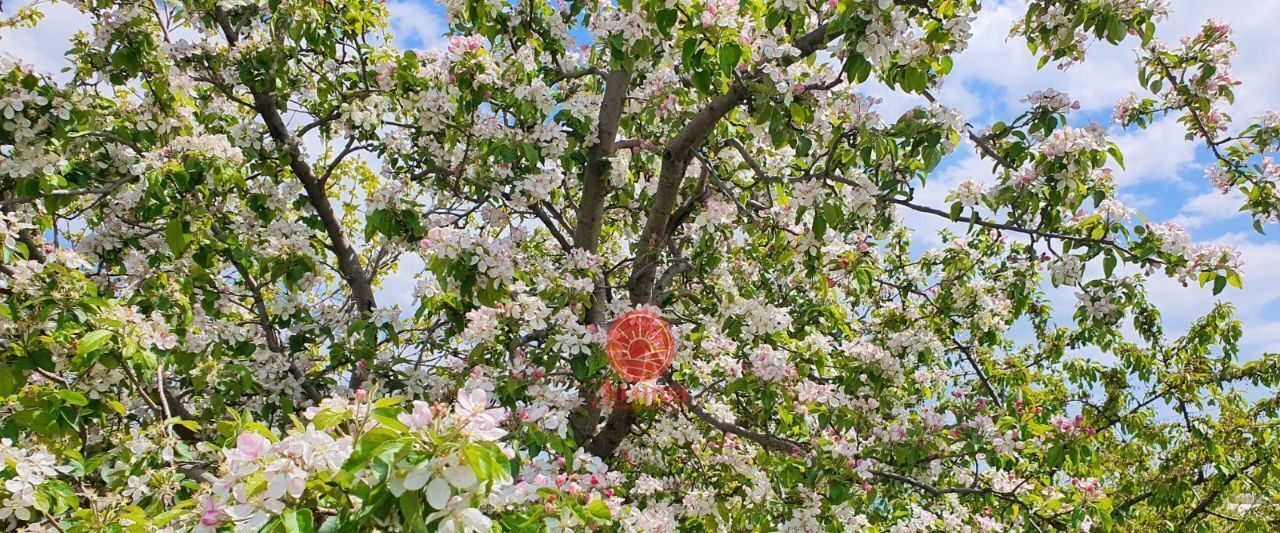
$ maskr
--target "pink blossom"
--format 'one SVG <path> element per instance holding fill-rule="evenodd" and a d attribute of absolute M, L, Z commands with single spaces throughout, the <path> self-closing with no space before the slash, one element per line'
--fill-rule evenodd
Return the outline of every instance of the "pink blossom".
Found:
<path fill-rule="evenodd" d="M 228 460 L 243 462 L 253 461 L 267 455 L 273 445 L 270 440 L 256 433 L 248 432 L 244 432 L 238 436 L 235 448 L 226 452 Z"/>
<path fill-rule="evenodd" d="M 216 500 L 213 495 L 206 495 L 200 502 L 199 508 L 200 514 L 199 524 L 195 530 L 202 533 L 216 531 L 216 527 L 222 520 L 223 511 L 222 507 Z"/>
<path fill-rule="evenodd" d="M 397 416 L 397 420 L 414 430 L 420 430 L 431 426 L 434 416 L 432 408 L 429 403 L 421 401 L 413 401 L 413 410 L 409 413 L 402 413 Z"/>

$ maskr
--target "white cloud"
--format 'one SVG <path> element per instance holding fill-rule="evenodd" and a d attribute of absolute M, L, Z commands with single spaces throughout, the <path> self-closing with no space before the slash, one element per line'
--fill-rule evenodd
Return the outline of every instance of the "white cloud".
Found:
<path fill-rule="evenodd" d="M 1153 197 L 1145 195 L 1141 195 L 1125 192 L 1121 192 L 1118 196 L 1119 200 L 1125 205 L 1135 209 L 1142 210 L 1147 209 L 1157 204 L 1159 200 Z"/>
<path fill-rule="evenodd" d="M 1085 61 L 1064 71 L 1052 67 L 1036 70 L 1036 58 L 1028 52 L 1021 37 L 1009 38 L 1008 31 L 1026 10 L 1023 2 L 1009 0 L 984 7 L 974 23 L 970 48 L 956 58 L 954 70 L 941 94 L 958 103 L 978 102 L 977 106 L 964 108 L 973 116 L 998 111 L 1001 106 L 1017 109 L 1019 99 L 1036 90 L 1053 87 L 1066 92 L 1079 101 L 1085 111 L 1108 110 L 1130 91 L 1138 91 L 1135 62 L 1138 40 L 1131 37 L 1117 46 L 1094 42 Z M 1252 117 L 1274 104 L 1274 89 L 1280 81 L 1280 64 L 1272 59 L 1275 42 L 1274 21 L 1280 17 L 1280 2 L 1173 0 L 1171 17 L 1157 25 L 1158 38 L 1175 45 L 1181 37 L 1195 34 L 1206 19 L 1217 18 L 1232 24 L 1239 49 L 1234 75 L 1243 82 L 1232 110 L 1242 117 Z"/>
<path fill-rule="evenodd" d="M 9 29 L 0 30 L 0 53 L 11 55 L 35 66 L 38 71 L 53 74 L 60 80 L 69 78 L 59 72 L 64 68 L 72 65 L 64 56 L 71 46 L 71 39 L 77 32 L 89 29 L 90 18 L 71 5 L 62 2 L 42 5 L 39 9 L 45 14 L 45 18 L 33 28 Z M 6 11 L 5 16 L 11 15 L 16 9 Z"/>
<path fill-rule="evenodd" d="M 395 44 L 404 47 L 411 47 L 423 49 L 444 48 L 447 42 L 443 36 L 447 29 L 447 25 L 440 15 L 440 6 L 432 6 L 437 9 L 430 9 L 423 3 L 415 2 L 411 0 L 396 0 L 388 3 L 389 19 L 392 33 L 395 39 Z"/>
<path fill-rule="evenodd" d="M 1246 202 L 1244 196 L 1238 192 L 1234 191 L 1225 195 L 1215 191 L 1196 196 L 1187 201 L 1176 217 L 1171 221 L 1179 224 L 1188 229 L 1197 229 L 1208 223 L 1240 217 L 1244 218 L 1239 208 Z"/>
<path fill-rule="evenodd" d="M 1271 241 L 1260 242 L 1247 233 L 1228 233 L 1212 241 L 1235 246 L 1242 256 L 1244 286 L 1241 290 L 1230 288 L 1215 297 L 1208 287 L 1202 288 L 1193 283 L 1185 288 L 1175 281 L 1161 276 L 1153 277 L 1148 286 L 1149 298 L 1162 311 L 1162 318 L 1167 330 L 1178 331 L 1171 328 L 1183 328 L 1212 308 L 1216 301 L 1225 301 L 1236 305 L 1237 316 L 1245 325 L 1242 346 L 1253 353 L 1244 354 L 1245 360 L 1264 351 L 1275 350 L 1280 342 L 1280 322 L 1275 321 L 1275 313 L 1269 309 L 1280 300 L 1280 269 L 1275 268 L 1275 262 L 1280 256 L 1280 243 Z"/>
<path fill-rule="evenodd" d="M 1112 131 L 1112 139 L 1120 148 L 1125 157 L 1125 168 L 1116 172 L 1118 185 L 1123 188 L 1147 182 L 1170 182 L 1186 187 L 1192 184 L 1181 176 L 1189 170 L 1200 170 L 1195 163 L 1197 144 L 1185 139 L 1185 128 L 1171 116 L 1158 120 L 1144 129 Z M 1196 180 L 1202 181 L 1197 174 Z"/>
<path fill-rule="evenodd" d="M 1080 101 L 1084 110 L 1108 109 L 1137 85 L 1132 53 L 1126 48 L 1101 45 L 1092 48 L 1086 61 L 1065 71 L 1048 66 L 1037 70 L 1037 58 L 1028 51 L 1022 38 L 1009 36 L 1010 29 L 1026 10 L 1022 2 L 1006 2 L 984 7 L 973 24 L 973 35 L 968 49 L 955 58 L 955 67 L 939 96 L 949 102 L 978 102 L 978 106 L 964 109 L 970 116 L 980 116 L 1025 106 L 1018 101 L 1032 92 L 1052 87 L 1065 92 Z"/>

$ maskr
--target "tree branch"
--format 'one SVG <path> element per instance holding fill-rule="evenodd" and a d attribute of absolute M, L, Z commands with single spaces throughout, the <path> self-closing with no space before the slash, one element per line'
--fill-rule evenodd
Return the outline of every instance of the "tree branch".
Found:
<path fill-rule="evenodd" d="M 985 220 L 976 215 L 969 216 L 959 216 L 955 221 L 1028 235 L 1094 245 L 1099 245 L 1111 248 L 1137 261 L 1142 261 L 1157 264 L 1163 264 L 1160 260 L 1153 258 L 1141 258 L 1128 249 L 1110 240 L 1076 236 L 1021 227 L 1016 225 Z M 907 200 L 898 198 L 887 198 L 888 201 L 915 211 L 951 219 L 950 213 L 935 208 L 914 204 Z"/>
<path fill-rule="evenodd" d="M 367 316 L 376 308 L 376 301 L 369 276 L 361 266 L 354 247 L 350 244 L 329 200 L 325 187 L 302 156 L 297 139 L 290 133 L 279 112 L 275 96 L 250 86 L 254 108 L 263 119 L 273 140 L 285 150 L 291 170 L 302 183 L 310 203 L 320 219 L 330 241 L 330 248 L 336 256 L 340 273 L 351 290 L 353 299 L 360 313 Z M 229 44 L 234 48 L 238 41 L 238 34 L 231 25 L 225 11 L 219 7 L 215 9 L 215 18 Z M 357 368 L 352 371 L 349 387 L 358 388 L 363 380 L 364 372 Z"/>
<path fill-rule="evenodd" d="M 715 98 L 692 118 L 663 148 L 657 188 L 644 228 L 639 237 L 635 259 L 628 282 L 631 304 L 636 305 L 651 303 L 655 286 L 657 266 L 668 234 L 668 226 L 675 209 L 675 204 L 688 164 L 693 158 L 696 149 L 702 145 L 721 119 L 744 101 L 749 94 L 747 83 L 757 79 L 763 74 L 758 69 L 749 76 L 735 81 L 727 92 Z M 607 457 L 611 456 L 630 429 L 635 414 L 629 410 L 616 410 L 604 427 L 592 441 L 590 449 L 596 456 Z M 827 33 L 828 24 L 824 23 L 795 41 L 794 45 L 799 53 L 779 61 L 780 66 L 784 67 L 807 57 L 838 36 Z"/>
<path fill-rule="evenodd" d="M 797 453 L 807 450 L 807 446 L 803 443 L 789 439 L 752 431 L 731 423 L 719 420 L 691 401 L 685 405 L 689 411 L 711 426 L 723 432 L 733 434 L 769 448 L 789 453 Z"/>
<path fill-rule="evenodd" d="M 608 159 L 614 154 L 616 137 L 632 75 L 624 69 L 618 69 L 608 73 L 598 121 L 598 141 L 588 149 L 586 162 L 583 169 L 583 190 L 577 213 L 577 218 L 573 234 L 573 246 L 594 254 L 598 251 L 600 235 L 602 230 L 604 201 L 609 189 L 605 173 Z M 604 321 L 603 291 L 597 290 L 593 295 L 591 306 L 587 313 L 587 324 L 598 324 Z"/>
<path fill-rule="evenodd" d="M 630 86 L 631 74 L 623 68 L 608 72 L 605 78 L 605 88 L 597 123 L 598 141 L 587 150 L 587 160 L 583 169 L 583 189 L 573 233 L 573 246 L 593 254 L 598 252 L 603 223 L 604 205 L 608 190 L 606 167 L 608 160 L 615 152 L 617 132 Z M 569 422 L 577 441 L 585 443 L 594 436 L 599 417 L 595 389 L 590 386 L 581 386 L 580 391 L 583 407 L 572 412 Z M 608 280 L 606 275 L 593 289 L 590 303 L 584 318 L 587 324 L 599 324 L 604 322 L 607 297 L 606 287 Z"/>
<path fill-rule="evenodd" d="M 296 360 L 289 354 L 279 337 L 277 331 L 271 323 L 261 288 L 255 281 L 244 264 L 236 260 L 228 254 L 228 259 L 239 274 L 242 280 L 249 289 L 252 296 L 253 306 L 258 319 L 259 326 L 263 329 L 267 344 L 270 350 L 289 359 L 289 373 L 300 382 L 304 391 L 313 402 L 319 403 L 323 397 L 309 378 L 297 364 Z"/>

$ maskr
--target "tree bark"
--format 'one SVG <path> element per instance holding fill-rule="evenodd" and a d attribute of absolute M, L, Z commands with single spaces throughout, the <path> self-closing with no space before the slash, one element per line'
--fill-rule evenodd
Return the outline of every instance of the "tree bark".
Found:
<path fill-rule="evenodd" d="M 638 247 L 628 285 L 632 305 L 652 304 L 657 268 L 666 240 L 669 236 L 668 227 L 688 164 L 718 123 L 749 96 L 747 81 L 761 75 L 757 72 L 746 78 L 737 80 L 727 92 L 717 97 L 695 115 L 664 147 L 658 185 Z M 630 430 L 635 417 L 631 410 L 615 410 L 605 426 L 592 441 L 587 450 L 600 457 L 611 457 Z M 807 57 L 835 38 L 826 31 L 828 25 L 824 23 L 795 41 L 799 54 L 780 60 L 781 65 L 786 66 Z"/>
<path fill-rule="evenodd" d="M 336 257 L 340 274 L 351 290 L 352 299 L 362 317 L 370 315 L 377 305 L 370 278 L 361 265 L 354 247 L 350 244 L 329 200 L 323 183 L 314 173 L 312 168 L 302 156 L 299 146 L 300 141 L 289 131 L 279 112 L 276 97 L 253 87 L 249 87 L 254 107 L 265 123 L 272 139 L 285 150 L 291 170 L 303 185 L 310 203 L 320 218 L 330 243 L 329 247 Z M 215 17 L 229 44 L 233 47 L 238 43 L 238 35 L 232 26 L 225 11 L 215 7 Z M 354 389 L 360 386 L 364 378 L 364 372 L 357 367 L 353 369 L 349 387 Z"/>
<path fill-rule="evenodd" d="M 578 210 L 573 237 L 573 246 L 594 254 L 598 252 L 603 223 L 603 209 L 608 190 L 606 171 L 608 160 L 615 152 L 616 137 L 631 78 L 631 74 L 621 68 L 608 73 L 597 127 L 598 141 L 588 149 L 586 162 L 583 172 L 583 191 Z M 587 312 L 587 324 L 598 324 L 604 321 L 604 300 L 603 285 L 593 292 L 591 307 Z"/>
<path fill-rule="evenodd" d="M 574 247 L 595 254 L 599 252 L 599 243 L 603 225 L 603 212 L 609 184 L 606 172 L 609 159 L 616 151 L 616 136 L 630 86 L 631 74 L 622 68 L 608 72 L 605 81 L 605 88 L 597 125 L 598 141 L 587 150 L 587 161 L 583 170 L 583 188 L 572 238 Z M 570 415 L 570 426 L 578 442 L 585 442 L 594 435 L 599 416 L 596 391 L 587 383 L 580 383 L 579 396 L 584 404 Z M 593 290 L 592 297 L 584 319 L 587 324 L 602 324 L 605 319 L 605 312 L 607 279 L 603 279 Z"/>

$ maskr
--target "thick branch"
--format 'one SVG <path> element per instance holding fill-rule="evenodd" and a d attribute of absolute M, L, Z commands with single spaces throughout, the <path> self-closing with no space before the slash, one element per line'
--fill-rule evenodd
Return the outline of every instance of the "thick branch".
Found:
<path fill-rule="evenodd" d="M 803 443 L 767 434 L 755 432 L 741 427 L 731 423 L 719 420 L 691 401 L 687 406 L 688 410 L 706 423 L 723 432 L 733 434 L 769 448 L 790 453 L 797 453 L 808 449 Z"/>
<path fill-rule="evenodd" d="M 587 159 L 583 171 L 583 188 L 572 238 L 573 246 L 594 254 L 598 252 L 603 223 L 604 205 L 608 190 L 607 168 L 608 160 L 615 152 L 617 132 L 631 82 L 631 74 L 622 68 L 609 72 L 605 78 L 605 88 L 597 124 L 597 142 L 587 150 Z M 595 432 L 599 416 L 594 388 L 590 386 L 580 387 L 583 407 L 570 415 L 570 425 L 577 440 L 585 443 Z M 608 283 L 607 277 L 597 284 L 592 293 L 591 301 L 584 320 L 589 324 L 599 324 L 605 321 L 606 294 L 605 287 Z"/>
<path fill-rule="evenodd" d="M 357 308 L 362 315 L 369 315 L 377 305 L 370 279 L 361 266 L 355 250 L 348 240 L 340 221 L 333 209 L 323 184 L 303 157 L 299 148 L 299 141 L 288 129 L 279 112 L 276 97 L 254 87 L 250 87 L 254 108 L 263 119 L 273 140 L 286 151 L 290 168 L 303 185 L 310 203 L 322 222 L 337 260 L 340 273 L 348 285 Z M 226 12 L 219 8 L 215 8 L 215 17 L 229 44 L 234 48 L 238 40 L 238 35 L 230 23 Z M 356 389 L 363 380 L 363 371 L 353 370 L 350 386 Z"/>
<path fill-rule="evenodd" d="M 749 94 L 747 82 L 762 75 L 758 72 L 751 76 L 736 81 L 726 93 L 714 99 L 694 116 L 664 147 L 657 188 L 645 227 L 641 234 L 634 266 L 629 282 L 631 301 L 635 304 L 651 303 L 657 265 L 662 247 L 668 235 L 667 229 L 683 178 L 696 149 L 702 145 L 721 119 L 745 100 Z M 836 36 L 827 33 L 826 23 L 796 40 L 795 45 L 800 52 L 779 62 L 783 67 L 807 57 Z"/>
<path fill-rule="evenodd" d="M 631 79 L 631 73 L 619 68 L 608 73 L 598 121 L 598 141 L 587 150 L 587 160 L 583 170 L 583 191 L 577 213 L 577 218 L 573 235 L 573 246 L 594 254 L 598 252 L 600 237 L 603 225 L 603 209 L 608 190 L 606 171 L 608 160 L 614 153 L 616 137 Z M 592 303 L 587 315 L 587 323 L 600 324 L 604 319 L 603 291 L 598 289 L 593 296 Z"/>
<path fill-rule="evenodd" d="M 735 81 L 727 92 L 715 98 L 692 118 L 663 148 L 658 184 L 638 246 L 628 285 L 631 303 L 635 305 L 651 303 L 654 296 L 658 262 L 668 234 L 668 228 L 687 166 L 718 123 L 749 96 L 748 83 L 763 75 L 758 70 L 749 76 Z M 614 412 L 605 426 L 592 441 L 590 451 L 602 457 L 610 457 L 630 429 L 635 414 L 628 410 L 619 410 Z M 827 33 L 827 22 L 794 41 L 799 53 L 778 62 L 783 67 L 810 56 L 837 36 Z"/>
<path fill-rule="evenodd" d="M 535 204 L 529 206 L 530 211 L 542 222 L 544 226 L 561 247 L 566 251 L 570 250 L 572 246 L 556 225 L 555 221 L 539 206 Z"/>

